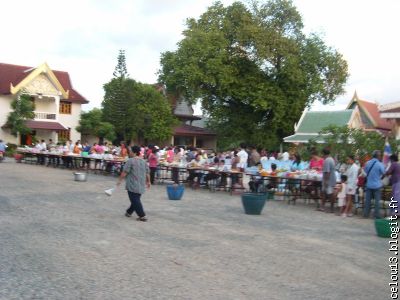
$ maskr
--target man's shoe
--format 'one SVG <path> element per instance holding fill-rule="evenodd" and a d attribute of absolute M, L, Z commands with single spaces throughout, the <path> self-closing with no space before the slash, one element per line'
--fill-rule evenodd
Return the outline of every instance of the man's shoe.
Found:
<path fill-rule="evenodd" d="M 147 222 L 148 221 L 147 217 L 138 217 L 136 220 L 138 221 Z"/>
<path fill-rule="evenodd" d="M 131 217 L 131 214 L 130 214 L 126 212 L 125 215 L 127 217 Z"/>

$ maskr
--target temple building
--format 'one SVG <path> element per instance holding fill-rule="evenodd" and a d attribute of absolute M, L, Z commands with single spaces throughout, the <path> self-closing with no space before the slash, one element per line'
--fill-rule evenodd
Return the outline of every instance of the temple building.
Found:
<path fill-rule="evenodd" d="M 316 142 L 323 143 L 323 136 L 319 136 L 319 132 L 323 129 L 332 125 L 340 127 L 343 126 L 347 126 L 350 128 L 358 128 L 367 131 L 375 131 L 382 135 L 382 137 L 389 136 L 392 132 L 394 126 L 394 122 L 388 118 L 383 117 L 382 110 L 380 114 L 378 103 L 360 99 L 356 92 L 355 92 L 345 110 L 331 111 L 304 111 L 299 121 L 295 126 L 293 135 L 284 138 L 284 142 L 293 143 L 308 143 L 309 140 L 317 138 Z"/>
<path fill-rule="evenodd" d="M 67 72 L 51 70 L 49 66 L 45 63 L 35 68 L 24 66 L 0 63 L 0 138 L 6 142 L 16 144 L 27 145 L 31 145 L 33 141 L 43 139 L 47 140 L 51 138 L 55 142 L 70 139 L 74 141 L 81 139 L 81 134 L 75 130 L 79 123 L 82 103 L 87 105 L 88 101 L 72 87 L 70 77 Z M 33 120 L 27 120 L 25 125 L 32 130 L 31 134 L 15 136 L 11 135 L 10 129 L 5 125 L 8 114 L 12 111 L 11 104 L 21 93 L 28 94 L 34 104 L 34 110 L 35 116 Z"/>

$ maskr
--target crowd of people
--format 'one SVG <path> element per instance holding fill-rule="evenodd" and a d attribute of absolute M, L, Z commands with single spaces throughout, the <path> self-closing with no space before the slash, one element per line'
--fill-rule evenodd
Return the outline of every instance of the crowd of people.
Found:
<path fill-rule="evenodd" d="M 188 175 L 185 181 L 192 185 L 208 184 L 209 180 L 217 180 L 222 185 L 227 185 L 226 171 L 236 170 L 243 173 L 249 168 L 263 169 L 267 165 L 271 176 L 277 175 L 277 164 L 284 164 L 291 172 L 311 170 L 322 174 L 322 180 L 319 184 L 322 191 L 319 211 L 333 212 L 336 202 L 342 217 L 352 216 L 353 205 L 360 193 L 364 192 L 364 206 L 363 216 L 367 218 L 370 214 L 372 200 L 374 200 L 374 207 L 379 208 L 380 204 L 383 185 L 382 178 L 390 176 L 393 198 L 392 213 L 397 215 L 397 201 L 400 196 L 400 167 L 396 153 L 390 156 L 390 162 L 386 167 L 382 162 L 382 153 L 376 149 L 369 160 L 363 161 L 352 154 L 347 156 L 346 163 L 339 163 L 337 157 L 333 157 L 327 147 L 320 152 L 311 149 L 311 159 L 304 162 L 298 153 L 281 152 L 258 149 L 241 144 L 238 148 L 223 152 L 214 153 L 192 147 L 182 147 L 172 146 L 160 147 L 155 145 L 141 146 L 135 146 L 136 154 L 127 143 L 123 142 L 116 146 L 106 142 L 89 144 L 78 140 L 74 143 L 70 140 L 61 145 L 56 145 L 50 138 L 47 143 L 43 139 L 34 147 L 39 151 L 55 151 L 66 152 L 87 157 L 118 157 L 127 161 L 131 158 L 136 157 L 144 160 L 149 170 L 149 184 L 154 184 L 158 174 L 160 162 L 188 167 Z M 262 182 L 256 178 L 249 181 L 249 189 L 254 192 L 259 192 Z M 244 186 L 243 179 L 231 173 L 232 185 Z M 176 183 L 180 183 L 179 174 L 179 168 L 172 168 L 172 180 Z M 215 172 L 203 173 L 199 167 L 214 167 Z M 68 167 L 74 164 L 72 158 L 65 157 L 63 163 Z M 87 158 L 83 158 L 81 167 L 88 166 L 90 162 Z M 45 164 L 44 156 L 38 156 L 38 163 Z M 375 218 L 380 218 L 380 210 L 374 209 Z M 270 189 L 274 187 L 273 181 L 265 188 Z M 48 164 L 54 163 L 54 158 L 50 158 Z M 101 163 L 99 158 L 95 163 Z"/>

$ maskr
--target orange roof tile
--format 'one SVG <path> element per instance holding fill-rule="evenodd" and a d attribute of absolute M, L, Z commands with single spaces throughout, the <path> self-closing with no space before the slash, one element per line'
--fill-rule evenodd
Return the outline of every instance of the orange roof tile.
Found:
<path fill-rule="evenodd" d="M 375 127 L 378 129 L 391 130 L 393 126 L 391 121 L 381 118 L 380 115 L 378 104 L 364 100 L 358 99 L 357 101 L 358 103 L 364 111 L 368 113 L 369 116 L 376 125 Z"/>

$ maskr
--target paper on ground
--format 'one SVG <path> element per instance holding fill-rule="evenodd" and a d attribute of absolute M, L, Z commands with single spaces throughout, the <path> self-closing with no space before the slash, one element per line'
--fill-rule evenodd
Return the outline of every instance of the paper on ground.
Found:
<path fill-rule="evenodd" d="M 106 195 L 111 196 L 112 194 L 115 190 L 115 188 L 111 188 L 106 190 L 105 191 Z"/>

